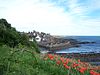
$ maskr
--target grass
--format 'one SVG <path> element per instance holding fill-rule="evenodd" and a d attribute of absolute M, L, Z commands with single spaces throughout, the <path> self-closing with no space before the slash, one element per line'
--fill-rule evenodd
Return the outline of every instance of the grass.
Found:
<path fill-rule="evenodd" d="M 64 62 L 67 60 L 65 58 L 55 55 L 48 54 L 48 55 L 43 56 L 40 54 L 36 53 L 36 52 L 35 48 L 29 48 L 22 46 L 15 48 L 11 48 L 6 46 L 2 46 L 1 48 L 0 46 L 0 75 L 90 75 L 89 71 L 90 73 L 89 64 L 88 67 L 88 71 L 87 69 L 84 73 L 80 73 L 77 69 L 82 67 L 85 65 L 81 63 L 80 64 L 78 60 L 72 59 L 68 59 L 68 63 L 65 64 L 65 65 L 64 67 Z M 78 66 L 74 68 L 71 67 L 71 66 L 74 62 L 81 65 L 80 67 Z M 67 69 L 66 66 L 66 65 L 69 66 L 70 68 L 71 69 Z M 100 72 L 100 70 L 93 70 L 96 72 Z M 60 62 L 60 63 L 58 62 L 57 64 L 58 59 Z"/>

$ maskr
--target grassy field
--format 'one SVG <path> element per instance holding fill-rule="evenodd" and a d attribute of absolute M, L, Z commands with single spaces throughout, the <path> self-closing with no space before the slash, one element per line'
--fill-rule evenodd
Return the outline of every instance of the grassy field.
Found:
<path fill-rule="evenodd" d="M 0 47 L 0 75 L 100 75 L 100 67 L 96 66 L 96 67 L 84 62 L 81 62 L 78 58 L 78 60 L 66 58 L 59 56 L 60 55 L 48 54 L 44 55 L 36 53 L 36 52 L 35 48 L 29 48 L 24 46 L 20 46 L 15 48 L 11 48 L 7 46 L 6 47 L 5 45 Z"/>

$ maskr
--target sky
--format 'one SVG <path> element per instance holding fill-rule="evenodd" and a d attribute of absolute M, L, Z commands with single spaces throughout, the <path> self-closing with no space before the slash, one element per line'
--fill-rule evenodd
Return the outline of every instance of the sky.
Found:
<path fill-rule="evenodd" d="M 0 18 L 4 18 L 5 19 L 14 27 L 19 31 L 24 32 L 22 31 L 27 32 L 35 30 L 41 32 L 50 33 L 52 35 L 80 35 L 87 36 L 85 35 L 92 36 L 100 36 L 100 0 L 0 0 Z"/>

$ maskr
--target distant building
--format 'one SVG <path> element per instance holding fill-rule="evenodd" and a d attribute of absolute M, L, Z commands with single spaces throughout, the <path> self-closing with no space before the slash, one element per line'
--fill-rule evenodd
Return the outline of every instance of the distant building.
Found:
<path fill-rule="evenodd" d="M 40 39 L 39 35 L 34 39 L 38 42 L 42 41 L 41 40 L 41 37 Z"/>
<path fill-rule="evenodd" d="M 29 32 L 27 33 L 29 37 L 29 41 L 33 41 L 34 39 L 38 42 L 43 41 L 48 41 L 46 40 L 50 39 L 51 35 L 50 37 L 50 34 L 47 34 L 43 32 L 38 32 L 34 30 L 32 31 L 34 32 Z"/>

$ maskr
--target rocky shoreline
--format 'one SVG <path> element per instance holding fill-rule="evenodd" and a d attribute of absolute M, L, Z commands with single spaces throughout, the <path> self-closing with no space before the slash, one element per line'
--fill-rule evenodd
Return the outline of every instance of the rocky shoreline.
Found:
<path fill-rule="evenodd" d="M 38 42 L 39 47 L 45 48 L 46 49 L 50 51 L 59 50 L 69 48 L 76 47 L 80 47 L 82 43 L 83 44 L 94 44 L 96 42 L 83 41 L 85 42 L 78 41 L 75 39 L 65 39 L 60 37 L 56 37 L 50 36 L 52 37 L 47 38 L 47 40 L 42 41 Z"/>
<path fill-rule="evenodd" d="M 43 47 L 49 50 L 58 50 L 66 48 L 75 47 L 76 46 L 77 48 L 78 44 L 76 44 L 77 41 L 73 39 L 66 39 L 54 37 L 49 37 L 49 39 L 48 40 L 39 42 L 38 45 L 41 47 Z"/>

